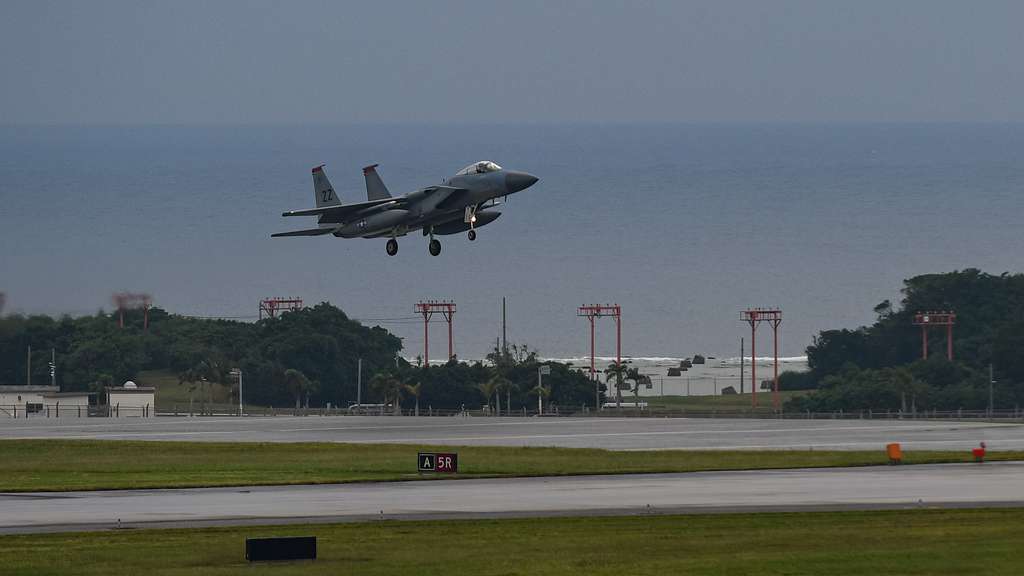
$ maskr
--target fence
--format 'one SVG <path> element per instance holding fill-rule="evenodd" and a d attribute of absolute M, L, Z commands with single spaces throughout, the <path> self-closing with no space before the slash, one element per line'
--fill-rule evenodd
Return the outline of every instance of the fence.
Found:
<path fill-rule="evenodd" d="M 0 418 L 76 418 L 99 417 L 151 417 L 155 415 L 155 411 L 151 405 L 138 406 L 102 405 L 72 405 L 31 403 L 16 405 L 0 405 Z"/>
<path fill-rule="evenodd" d="M 776 412 L 769 408 L 761 409 L 697 409 L 675 408 L 657 408 L 649 410 L 604 410 L 597 416 L 672 417 L 703 418 L 735 418 L 837 420 L 991 420 L 1024 421 L 1024 410 L 1016 409 L 994 410 L 990 412 L 986 410 L 962 410 L 902 412 L 897 410 L 866 410 L 819 412 Z M 562 415 L 581 415 L 577 412 L 572 414 L 565 413 Z"/>
<path fill-rule="evenodd" d="M 672 408 L 659 407 L 639 409 L 631 407 L 607 408 L 596 412 L 592 406 L 556 406 L 545 407 L 544 417 L 556 417 L 723 418 L 862 420 L 981 420 L 1024 421 L 1024 410 L 1019 408 L 992 410 L 928 410 L 903 412 L 896 410 L 866 410 L 819 412 L 777 412 L 769 408 L 754 409 Z M 238 407 L 230 405 L 197 407 L 191 412 L 186 408 L 155 412 L 152 406 L 64 405 L 58 404 L 43 404 L 0 405 L 0 418 L 72 418 L 105 417 L 116 418 L 166 416 L 238 416 Z M 415 416 L 415 409 L 404 409 L 397 411 L 390 407 L 355 410 L 344 408 L 309 408 L 246 406 L 243 412 L 245 416 L 273 417 L 278 416 L 334 416 L 357 415 L 388 416 Z M 489 417 L 497 415 L 496 411 L 485 409 L 438 409 L 428 406 L 420 408 L 418 415 L 425 417 Z M 501 411 L 501 417 L 538 417 L 537 411 L 524 407 L 518 409 Z"/>
<path fill-rule="evenodd" d="M 752 409 L 670 408 L 606 408 L 596 412 L 592 406 L 547 406 L 541 417 L 625 417 L 648 418 L 734 418 L 765 419 L 859 420 L 981 420 L 1024 421 L 1024 410 L 1019 409 L 983 410 L 969 410 L 901 412 L 897 410 L 871 410 L 820 412 L 776 412 L 769 408 Z M 246 406 L 243 414 L 248 417 L 295 416 L 299 417 L 364 415 L 396 417 L 416 415 L 414 409 L 402 409 L 396 412 L 393 408 L 352 411 L 345 408 L 306 408 Z M 439 409 L 428 406 L 420 408 L 418 415 L 422 417 L 497 417 L 496 411 L 484 409 Z M 234 405 L 233 410 L 187 410 L 159 411 L 159 416 L 238 416 L 238 407 Z M 521 408 L 512 410 L 502 410 L 500 417 L 538 417 L 536 409 Z"/>

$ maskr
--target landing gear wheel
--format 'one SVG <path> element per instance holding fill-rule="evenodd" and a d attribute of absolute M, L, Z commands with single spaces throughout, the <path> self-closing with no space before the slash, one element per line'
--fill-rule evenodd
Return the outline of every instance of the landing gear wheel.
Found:
<path fill-rule="evenodd" d="M 468 235 L 469 242 L 470 241 L 475 241 L 477 235 L 475 231 L 476 230 L 469 230 Z"/>
<path fill-rule="evenodd" d="M 439 240 L 431 239 L 428 246 L 429 253 L 433 256 L 438 256 L 441 251 L 441 244 Z"/>
<path fill-rule="evenodd" d="M 398 242 L 393 238 L 389 239 L 386 245 L 386 251 L 389 256 L 393 256 L 397 254 L 398 250 Z"/>

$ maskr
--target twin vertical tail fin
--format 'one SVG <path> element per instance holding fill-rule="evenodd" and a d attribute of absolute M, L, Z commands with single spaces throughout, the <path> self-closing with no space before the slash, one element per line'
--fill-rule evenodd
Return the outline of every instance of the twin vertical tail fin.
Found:
<path fill-rule="evenodd" d="M 312 168 L 312 175 L 316 205 L 316 207 L 332 206 L 341 204 L 340 200 L 333 188 L 323 169 L 323 165 Z"/>
<path fill-rule="evenodd" d="M 391 198 L 391 195 L 376 171 L 377 163 L 363 168 L 367 194 L 367 200 L 371 201 Z"/>
<path fill-rule="evenodd" d="M 341 205 L 341 202 L 333 188 L 323 169 L 323 164 L 312 169 L 316 207 Z M 392 197 L 389 191 L 376 171 L 377 163 L 363 168 L 366 186 L 367 200 L 371 201 L 387 199 Z"/>

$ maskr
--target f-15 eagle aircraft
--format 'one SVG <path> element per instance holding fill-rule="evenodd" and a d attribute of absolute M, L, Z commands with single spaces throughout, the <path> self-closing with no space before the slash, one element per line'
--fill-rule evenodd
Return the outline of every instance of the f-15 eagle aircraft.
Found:
<path fill-rule="evenodd" d="M 318 228 L 272 234 L 272 237 L 332 235 L 343 238 L 387 238 L 386 253 L 392 256 L 398 252 L 398 237 L 419 229 L 430 238 L 428 248 L 431 255 L 438 256 L 442 247 L 434 235 L 449 235 L 468 231 L 469 241 L 476 240 L 476 228 L 492 222 L 502 214 L 493 208 L 498 205 L 497 199 L 528 188 L 539 180 L 536 176 L 523 172 L 509 171 L 490 161 L 480 161 L 465 167 L 440 185 L 425 187 L 400 197 L 392 197 L 376 170 L 377 164 L 363 168 L 368 201 L 354 204 L 342 204 L 321 166 L 312 169 L 316 208 L 284 212 L 282 216 L 317 216 Z"/>

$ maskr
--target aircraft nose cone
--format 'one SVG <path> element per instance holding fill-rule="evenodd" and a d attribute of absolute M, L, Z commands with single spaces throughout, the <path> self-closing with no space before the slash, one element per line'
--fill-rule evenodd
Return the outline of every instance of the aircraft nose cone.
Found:
<path fill-rule="evenodd" d="M 517 172 L 511 171 L 506 173 L 505 178 L 507 190 L 511 193 L 517 192 L 525 189 L 536 183 L 539 179 L 535 176 L 531 174 L 523 172 Z"/>

